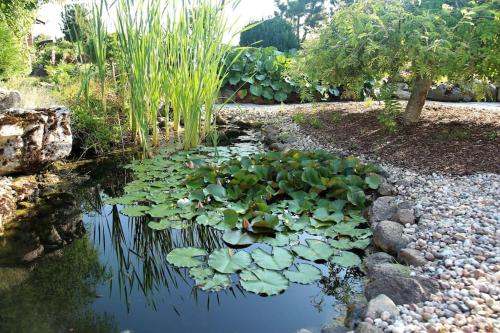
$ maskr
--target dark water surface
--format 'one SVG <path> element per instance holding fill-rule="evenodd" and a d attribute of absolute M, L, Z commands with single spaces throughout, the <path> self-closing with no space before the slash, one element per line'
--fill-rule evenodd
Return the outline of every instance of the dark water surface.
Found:
<path fill-rule="evenodd" d="M 312 285 L 292 285 L 280 296 L 263 297 L 244 291 L 233 279 L 233 287 L 220 293 L 207 293 L 196 288 L 187 271 L 169 266 L 165 257 L 174 247 L 191 246 L 202 247 L 210 251 L 225 246 L 218 231 L 198 225 L 184 230 L 169 230 L 156 232 L 147 227 L 147 222 L 129 218 L 118 213 L 121 207 L 105 205 L 103 199 L 121 194 L 124 184 L 132 179 L 133 174 L 121 168 L 122 162 L 109 161 L 89 166 L 80 171 L 90 176 L 76 196 L 82 210 L 86 235 L 54 255 L 40 259 L 30 273 L 21 270 L 8 276 L 18 284 L 3 289 L 0 281 L 0 332 L 148 332 L 191 333 L 197 332 L 218 333 L 293 333 L 305 329 L 319 333 L 322 327 L 343 319 L 346 306 L 353 301 L 361 289 L 360 277 L 353 272 L 347 272 L 325 265 L 318 265 L 325 277 L 322 281 Z"/>

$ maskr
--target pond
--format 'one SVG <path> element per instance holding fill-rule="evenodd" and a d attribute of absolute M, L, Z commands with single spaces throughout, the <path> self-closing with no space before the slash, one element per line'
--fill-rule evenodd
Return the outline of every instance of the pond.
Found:
<path fill-rule="evenodd" d="M 346 269 L 330 264 L 313 264 L 322 271 L 322 277 L 319 281 L 306 285 L 291 283 L 285 291 L 277 295 L 267 297 L 248 292 L 234 278 L 230 287 L 219 292 L 207 292 L 198 288 L 186 268 L 177 268 L 168 263 L 167 256 L 174 248 L 195 247 L 210 252 L 227 246 L 222 238 L 224 232 L 207 226 L 195 224 L 179 229 L 153 230 L 143 218 L 130 218 L 121 213 L 123 206 L 106 204 L 111 197 L 122 195 L 124 186 L 134 180 L 133 171 L 123 168 L 126 160 L 104 160 L 81 168 L 78 173 L 88 175 L 88 180 L 81 184 L 76 197 L 83 213 L 84 236 L 58 251 L 39 260 L 30 271 L 10 267 L 10 278 L 15 281 L 7 288 L 0 283 L 0 332 L 163 332 L 182 333 L 186 332 L 249 333 L 261 332 L 272 333 L 293 333 L 304 329 L 317 333 L 325 326 L 337 326 L 343 322 L 347 307 L 357 300 L 362 291 L 362 275 L 357 268 Z M 249 135 L 240 138 L 232 145 L 256 145 L 255 138 Z M 257 246 L 270 251 L 270 245 L 261 244 Z M 252 251 L 255 245 L 244 250 Z"/>

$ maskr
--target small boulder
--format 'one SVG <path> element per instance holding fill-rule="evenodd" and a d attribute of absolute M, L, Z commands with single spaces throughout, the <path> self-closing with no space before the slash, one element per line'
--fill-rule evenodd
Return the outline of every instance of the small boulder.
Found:
<path fill-rule="evenodd" d="M 391 299 L 383 294 L 381 294 L 370 300 L 366 308 L 365 314 L 365 318 L 368 317 L 372 319 L 379 318 L 384 311 L 388 312 L 391 317 L 395 317 L 399 315 L 399 311 L 397 307 Z"/>
<path fill-rule="evenodd" d="M 41 256 L 45 250 L 43 245 L 39 245 L 38 247 L 31 251 L 27 253 L 23 256 L 22 261 L 26 263 L 29 263 L 35 260 Z"/>
<path fill-rule="evenodd" d="M 371 254 L 364 259 L 364 263 L 365 267 L 369 270 L 373 267 L 380 264 L 389 263 L 393 263 L 395 262 L 395 258 L 388 254 L 384 252 L 379 252 Z"/>
<path fill-rule="evenodd" d="M 381 221 L 385 220 L 389 220 L 393 218 L 397 211 L 397 207 L 394 204 L 394 197 L 390 196 L 384 196 L 376 199 L 373 203 L 369 211 L 370 224 L 375 224 Z"/>
<path fill-rule="evenodd" d="M 366 322 L 361 322 L 357 327 L 355 331 L 355 333 L 383 333 L 383 331 L 382 329 L 375 326 Z"/>
<path fill-rule="evenodd" d="M 365 288 L 365 295 L 369 301 L 381 294 L 385 294 L 397 305 L 418 303 L 430 300 L 431 294 L 438 292 L 439 288 L 437 282 L 431 279 L 424 277 L 407 277 L 396 275 L 389 275 L 385 276 L 379 276 L 374 280 L 370 281 Z"/>
<path fill-rule="evenodd" d="M 414 249 L 405 248 L 401 250 L 400 250 L 398 254 L 398 261 L 403 264 L 415 266 L 424 266 L 427 262 L 427 260 L 423 257 L 419 251 Z"/>
<path fill-rule="evenodd" d="M 410 277 L 410 273 L 411 273 L 410 269 L 406 266 L 400 264 L 394 263 L 383 263 L 375 265 L 368 267 L 368 277 L 372 280 L 387 276 L 397 276 Z"/>
<path fill-rule="evenodd" d="M 404 225 L 409 224 L 414 224 L 416 221 L 415 212 L 414 208 L 398 208 L 395 215 L 395 220 Z"/>
<path fill-rule="evenodd" d="M 0 111 L 18 107 L 20 106 L 21 98 L 19 92 L 0 89 Z"/>
<path fill-rule="evenodd" d="M 384 251 L 394 255 L 398 253 L 400 249 L 405 248 L 408 242 L 403 236 L 404 227 L 400 224 L 396 222 L 385 220 L 378 223 L 374 231 L 374 242 L 378 247 Z"/>

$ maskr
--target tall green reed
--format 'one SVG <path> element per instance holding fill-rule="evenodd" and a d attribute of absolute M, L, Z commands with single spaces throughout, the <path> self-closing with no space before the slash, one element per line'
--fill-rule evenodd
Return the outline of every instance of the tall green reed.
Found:
<path fill-rule="evenodd" d="M 225 77 L 224 61 L 231 47 L 230 43 L 224 43 L 224 37 L 234 38 L 234 25 L 230 25 L 224 14 L 227 5 L 236 5 L 238 1 L 208 0 L 177 1 L 152 0 L 116 0 L 117 17 L 116 30 L 118 38 L 119 60 L 126 87 L 124 91 L 130 127 L 136 141 L 146 149 L 150 146 L 159 144 L 159 130 L 157 124 L 159 103 L 164 102 L 167 122 L 165 137 L 170 135 L 168 122 L 172 117 L 173 129 L 186 150 L 196 146 L 210 134 L 215 123 L 215 105 Z M 99 75 L 106 72 L 105 50 L 99 42 L 106 39 L 102 15 L 93 15 L 94 36 L 99 54 L 95 59 Z M 101 5 L 93 4 L 93 13 L 103 14 L 103 8 L 107 8 L 106 0 L 101 0 Z"/>

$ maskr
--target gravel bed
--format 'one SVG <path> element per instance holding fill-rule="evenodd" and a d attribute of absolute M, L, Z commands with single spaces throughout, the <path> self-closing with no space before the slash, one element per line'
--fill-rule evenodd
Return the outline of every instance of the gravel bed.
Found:
<path fill-rule="evenodd" d="M 405 234 L 411 241 L 409 247 L 419 250 L 429 262 L 423 267 L 411 267 L 415 273 L 438 278 L 442 291 L 434 295 L 432 300 L 424 303 L 399 306 L 400 314 L 398 318 L 367 319 L 370 323 L 387 332 L 500 332 L 500 174 L 477 174 L 466 176 L 452 176 L 444 174 L 425 174 L 384 164 L 383 161 L 373 161 L 382 165 L 389 174 L 389 179 L 396 184 L 399 200 L 409 200 L 415 203 L 416 216 L 420 219 L 416 225 L 406 225 Z M 310 150 L 321 148 L 343 156 L 348 153 L 335 147 L 334 143 L 327 145 L 321 145 L 308 133 L 304 133 L 291 119 L 291 114 L 298 108 L 304 106 L 251 106 L 229 106 L 222 114 L 245 121 L 256 121 L 277 126 L 281 133 L 287 133 L 292 136 L 287 145 L 291 148 Z"/>

